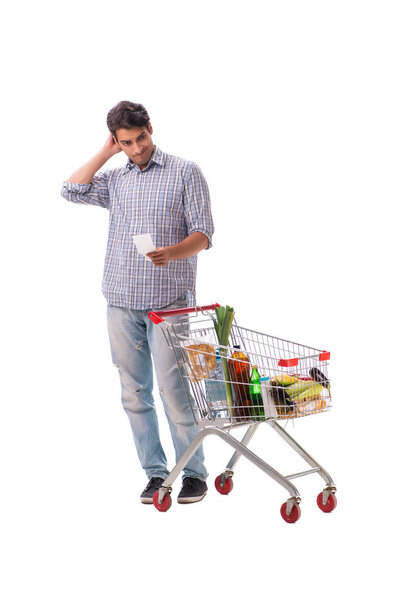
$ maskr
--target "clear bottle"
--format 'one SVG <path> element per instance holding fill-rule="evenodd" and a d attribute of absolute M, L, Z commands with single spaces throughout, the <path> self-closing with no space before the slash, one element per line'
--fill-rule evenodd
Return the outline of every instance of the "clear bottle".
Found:
<path fill-rule="evenodd" d="M 216 353 L 216 366 L 210 374 L 209 378 L 205 380 L 205 389 L 207 402 L 213 414 L 214 418 L 225 418 L 228 416 L 227 405 L 227 401 L 225 381 L 219 350 L 217 348 Z"/>

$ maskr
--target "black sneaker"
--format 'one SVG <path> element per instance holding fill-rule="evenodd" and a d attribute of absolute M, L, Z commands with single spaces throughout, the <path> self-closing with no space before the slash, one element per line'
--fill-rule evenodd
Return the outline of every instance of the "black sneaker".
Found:
<path fill-rule="evenodd" d="M 203 499 L 207 492 L 207 486 L 206 482 L 194 477 L 184 477 L 182 488 L 179 494 L 177 499 L 178 503 L 192 503 L 200 501 Z"/>
<path fill-rule="evenodd" d="M 159 477 L 152 477 L 149 481 L 146 487 L 142 493 L 140 497 L 141 502 L 147 504 L 153 504 L 153 495 L 159 490 L 163 483 L 164 479 Z"/>

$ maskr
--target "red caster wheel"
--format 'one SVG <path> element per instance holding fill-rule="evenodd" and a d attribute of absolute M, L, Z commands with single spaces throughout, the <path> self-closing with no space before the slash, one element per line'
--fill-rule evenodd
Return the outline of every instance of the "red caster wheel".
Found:
<path fill-rule="evenodd" d="M 324 512 L 327 513 L 331 512 L 336 508 L 337 504 L 337 499 L 334 493 L 330 493 L 328 497 L 327 502 L 324 506 L 323 501 L 323 492 L 322 492 L 318 495 L 317 500 L 317 504 L 320 509 Z"/>
<path fill-rule="evenodd" d="M 159 503 L 159 491 L 158 491 L 154 494 L 153 499 L 153 503 L 156 508 L 161 512 L 165 512 L 171 507 L 172 501 L 170 494 L 168 493 L 165 494 L 161 503 Z"/>
<path fill-rule="evenodd" d="M 287 506 L 287 502 L 285 502 L 281 507 L 280 512 L 283 519 L 288 523 L 294 523 L 299 519 L 301 515 L 301 511 L 299 506 L 296 502 L 293 506 L 290 514 L 288 515 L 286 511 Z"/>
<path fill-rule="evenodd" d="M 215 486 L 217 490 L 220 494 L 225 495 L 229 494 L 233 488 L 233 482 L 231 477 L 227 477 L 223 485 L 221 484 L 221 480 L 222 476 L 220 474 L 215 480 Z"/>

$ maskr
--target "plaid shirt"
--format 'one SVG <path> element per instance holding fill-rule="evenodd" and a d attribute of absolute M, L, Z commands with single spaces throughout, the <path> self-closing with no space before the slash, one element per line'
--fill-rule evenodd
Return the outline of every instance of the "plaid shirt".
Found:
<path fill-rule="evenodd" d="M 195 303 L 195 288 L 197 265 L 197 256 L 179 260 L 173 260 L 163 267 L 156 266 L 139 254 L 133 243 L 132 236 L 149 232 L 156 247 L 161 247 L 177 244 L 194 232 L 201 232 L 207 236 L 210 248 L 212 235 L 214 231 L 208 187 L 203 174 L 195 163 L 167 154 L 156 148 L 146 168 L 141 171 L 138 166 L 129 161 L 124 167 L 97 173 L 89 184 L 64 182 L 61 195 L 71 202 L 96 205 L 109 209 L 109 233 L 105 261 L 102 290 L 109 304 L 140 310 L 167 306 L 184 293 L 189 291 L 189 301 Z"/>

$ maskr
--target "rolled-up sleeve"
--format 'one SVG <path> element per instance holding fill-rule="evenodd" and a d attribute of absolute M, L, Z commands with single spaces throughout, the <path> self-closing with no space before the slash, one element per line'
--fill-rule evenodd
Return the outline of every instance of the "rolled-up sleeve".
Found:
<path fill-rule="evenodd" d="M 203 174 L 197 164 L 192 163 L 188 175 L 184 181 L 183 198 L 185 219 L 186 221 L 189 235 L 195 232 L 202 232 L 208 239 L 208 250 L 212 245 L 212 236 L 214 232 L 214 226 L 212 217 L 209 191 L 208 186 Z"/>
<path fill-rule="evenodd" d="M 61 194 L 66 200 L 76 203 L 96 205 L 104 208 L 108 208 L 110 203 L 108 183 L 108 172 L 100 172 L 92 178 L 91 184 L 83 184 L 66 181 L 63 184 Z"/>

